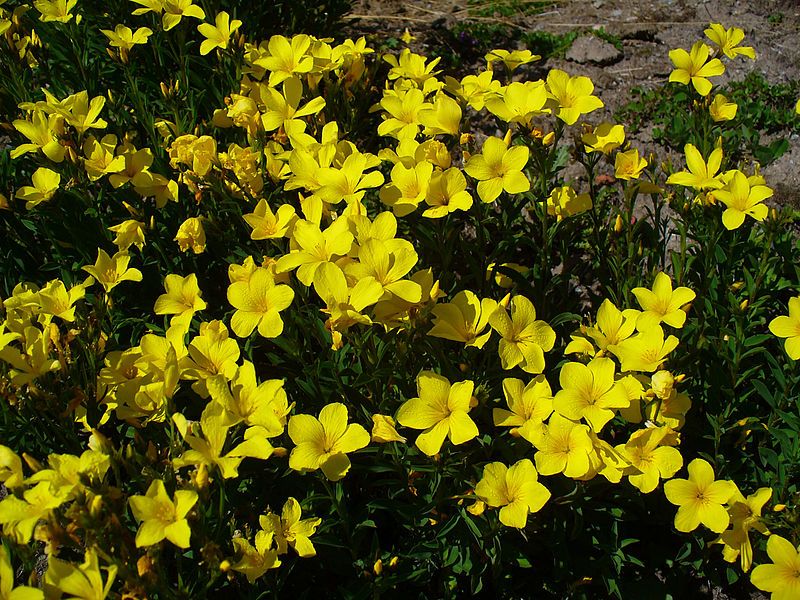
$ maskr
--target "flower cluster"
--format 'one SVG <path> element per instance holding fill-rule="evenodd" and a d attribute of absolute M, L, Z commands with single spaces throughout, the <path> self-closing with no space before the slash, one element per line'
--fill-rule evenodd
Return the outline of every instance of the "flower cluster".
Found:
<path fill-rule="evenodd" d="M 220 10 L 211 21 L 193 0 L 134 0 L 130 22 L 102 30 L 114 68 L 127 75 L 148 47 L 195 29 L 202 39 L 194 57 L 238 74 L 205 121 L 187 129 L 174 100 L 189 78 L 158 86 L 173 114 L 137 122 L 147 137 L 122 126 L 137 106 L 83 91 L 19 103 L 11 158 L 37 165 L 14 195 L 28 216 L 69 209 L 76 189 L 103 200 L 81 212 L 100 221 L 105 248 L 73 240 L 83 257 L 45 283 L 19 282 L 3 301 L 0 340 L 2 414 L 54 410 L 63 424 L 53 451 L 34 456 L 19 435 L 0 446 L 0 480 L 9 493 L 0 500 L 0 531 L 13 552 L 0 545 L 0 597 L 98 597 L 156 595 L 173 584 L 168 566 L 191 562 L 207 592 L 282 581 L 300 560 L 347 547 L 363 573 L 358 537 L 385 526 L 362 514 L 424 497 L 423 524 L 462 518 L 476 539 L 545 524 L 541 514 L 615 484 L 625 493 L 650 494 L 660 488 L 676 507 L 675 530 L 688 533 L 702 525 L 717 535 L 723 558 L 751 571 L 753 531 L 769 536 L 766 549 L 774 564 L 752 569 L 752 584 L 780 599 L 800 594 L 800 559 L 791 541 L 771 532 L 763 512 L 774 491 L 763 486 L 747 496 L 700 457 L 688 462 L 688 479 L 678 478 L 693 403 L 686 389 L 686 343 L 710 291 L 664 259 L 639 267 L 633 232 L 643 197 L 660 207 L 689 187 L 695 202 L 671 203 L 674 211 L 702 210 L 729 232 L 770 220 L 766 200 L 774 194 L 757 168 L 728 164 L 722 143 L 685 144 L 686 169 L 676 171 L 631 148 L 621 124 L 582 122 L 603 106 L 589 78 L 553 69 L 534 81 L 512 81 L 511 72 L 540 58 L 529 51 L 492 50 L 483 69 L 459 79 L 441 75 L 438 61 L 405 49 L 380 57 L 363 38 L 338 43 L 306 34 L 249 41 L 248 23 Z M 673 50 L 670 81 L 692 86 L 710 128 L 735 119 L 737 108 L 709 80 L 725 72 L 722 58 L 755 57 L 739 29 L 712 24 L 691 51 Z M 556 293 L 575 293 L 567 234 L 584 237 L 574 252 L 605 251 L 600 239 L 625 240 L 627 279 L 614 290 L 598 275 L 578 315 L 560 306 Z M 15 586 L 11 557 L 41 541 L 49 564 L 37 587 Z M 800 357 L 800 298 L 791 299 L 788 313 L 768 324 L 793 361 Z M 32 70 L 35 33 L 3 11 L 0 29 Z M 71 27 L 81 20 L 77 1 L 36 0 L 39 21 Z M 370 552 L 374 577 L 399 561 L 376 532 Z M 355 112 L 362 102 L 372 147 L 340 113 Z M 566 181 L 562 168 L 571 152 L 588 177 Z M 421 516 L 407 506 L 391 517 L 419 524 Z M 485 136 L 477 123 L 493 118 L 499 130 Z M 369 498 L 370 485 L 387 486 L 386 498 Z M 198 592 L 180 576 L 183 594 Z M 478 252 L 455 248 L 475 242 Z M 484 238 L 495 227 L 498 243 Z M 602 175 L 612 183 L 597 190 Z"/>

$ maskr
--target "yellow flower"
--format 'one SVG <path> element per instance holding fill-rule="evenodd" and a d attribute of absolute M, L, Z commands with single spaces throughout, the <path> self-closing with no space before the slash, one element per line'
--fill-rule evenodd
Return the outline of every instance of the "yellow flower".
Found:
<path fill-rule="evenodd" d="M 560 371 L 560 383 L 562 388 L 553 399 L 553 407 L 557 413 L 576 421 L 584 418 L 594 432 L 599 432 L 613 417 L 616 409 L 629 407 L 630 402 L 623 387 L 614 381 L 615 367 L 614 362 L 608 358 L 595 358 L 587 365 L 573 362 L 565 364 Z"/>
<path fill-rule="evenodd" d="M 470 381 L 464 381 L 451 384 L 446 378 L 431 371 L 422 371 L 417 378 L 417 388 L 419 396 L 408 400 L 399 408 L 396 416 L 399 423 L 407 427 L 424 430 L 416 439 L 416 446 L 429 457 L 438 454 L 446 437 L 455 445 L 463 444 L 477 437 L 479 433 L 477 426 L 468 415 L 471 406 L 474 383 Z"/>
<path fill-rule="evenodd" d="M 142 281 L 142 272 L 135 268 L 128 268 L 130 257 L 127 252 L 117 252 L 111 258 L 103 249 L 98 249 L 98 256 L 94 265 L 85 266 L 81 268 L 94 277 L 103 287 L 106 293 L 108 293 L 121 282 L 130 281 L 138 282 Z"/>
<path fill-rule="evenodd" d="M 131 219 L 114 226 L 107 228 L 117 235 L 112 243 L 116 244 L 120 252 L 127 251 L 131 245 L 135 245 L 141 250 L 145 242 L 144 223 Z"/>
<path fill-rule="evenodd" d="M 494 426 L 511 426 L 510 433 L 515 436 L 520 435 L 523 430 L 527 432 L 534 428 L 538 427 L 553 413 L 553 400 L 552 393 L 549 383 L 542 374 L 532 379 L 526 386 L 522 380 L 514 378 L 504 378 L 502 384 L 504 396 L 509 410 L 494 408 L 492 413 Z"/>
<path fill-rule="evenodd" d="M 88 549 L 85 553 L 85 560 L 79 567 L 51 556 L 48 561 L 48 567 L 44 581 L 44 590 L 48 598 L 66 596 L 71 599 L 90 600 L 103 600 L 108 596 L 117 574 L 117 565 L 112 565 L 103 568 L 107 571 L 107 577 L 104 584 L 96 550 Z"/>
<path fill-rule="evenodd" d="M 32 174 L 32 186 L 24 186 L 18 189 L 16 193 L 16 198 L 25 201 L 27 210 L 31 210 L 39 204 L 50 200 L 59 188 L 61 179 L 59 174 L 45 167 L 40 167 Z"/>
<path fill-rule="evenodd" d="M 737 46 L 745 37 L 742 29 L 735 27 L 726 29 L 720 24 L 716 23 L 712 23 L 704 32 L 709 39 L 714 43 L 717 48 L 718 52 L 724 53 L 728 58 L 733 59 L 739 55 L 745 56 L 755 61 L 755 50 L 751 47 Z"/>
<path fill-rule="evenodd" d="M 272 131 L 281 128 L 292 137 L 292 132 L 297 128 L 305 128 L 305 122 L 301 118 L 319 113 L 325 107 L 325 99 L 317 96 L 301 106 L 303 91 L 302 81 L 295 76 L 282 81 L 283 93 L 273 88 L 266 89 L 263 95 L 263 99 L 266 109 L 261 118 L 262 124 L 265 131 Z"/>
<path fill-rule="evenodd" d="M 191 17 L 201 20 L 205 19 L 205 14 L 202 8 L 194 4 L 192 0 L 163 0 L 163 5 L 164 13 L 162 19 L 162 24 L 164 31 L 168 31 L 178 25 L 181 21 L 183 17 Z"/>
<path fill-rule="evenodd" d="M 137 194 L 145 198 L 150 197 L 154 197 L 158 208 L 162 208 L 166 205 L 167 201 L 178 202 L 178 185 L 176 181 L 168 179 L 162 175 L 145 170 L 143 170 L 132 177 L 131 181 Z"/>
<path fill-rule="evenodd" d="M 38 378 L 50 372 L 61 368 L 59 360 L 50 357 L 52 346 L 50 336 L 43 333 L 36 327 L 30 326 L 24 328 L 23 341 L 23 353 L 11 346 L 6 346 L 0 349 L 0 359 L 10 364 L 11 383 L 16 386 L 20 386 L 31 383 Z"/>
<path fill-rule="evenodd" d="M 179 490 L 174 493 L 174 500 L 168 496 L 163 481 L 156 479 L 151 482 L 145 496 L 137 495 L 129 497 L 129 504 L 134 516 L 140 523 L 135 542 L 137 547 L 150 546 L 158 543 L 165 538 L 180 548 L 189 548 L 191 531 L 186 516 L 196 503 L 198 499 L 197 493 L 190 490 Z"/>
<path fill-rule="evenodd" d="M 75 320 L 75 310 L 74 303 L 85 296 L 85 289 L 93 283 L 93 279 L 88 276 L 83 283 L 78 283 L 67 290 L 63 282 L 59 280 L 52 280 L 39 291 L 39 298 L 41 309 L 43 313 L 55 316 L 65 321 L 71 322 Z"/>
<path fill-rule="evenodd" d="M 587 153 L 598 152 L 608 155 L 624 143 L 625 139 L 624 125 L 615 124 L 604 122 L 582 135 L 581 140 Z"/>
<path fill-rule="evenodd" d="M 488 111 L 508 123 L 519 123 L 527 129 L 533 129 L 532 121 L 534 117 L 550 112 L 550 109 L 545 106 L 548 100 L 548 94 L 544 82 L 540 81 L 533 82 L 528 81 L 524 82 L 513 82 L 503 89 L 501 94 L 484 94 L 482 98 Z"/>
<path fill-rule="evenodd" d="M 273 213 L 266 200 L 262 198 L 256 206 L 253 213 L 247 214 L 243 216 L 244 219 L 253 230 L 251 233 L 251 239 L 257 240 L 281 238 L 287 235 L 297 219 L 294 207 L 288 204 L 284 204 L 278 207 L 277 213 Z"/>
<path fill-rule="evenodd" d="M 400 37 L 401 41 L 406 44 L 410 44 L 411 42 L 416 40 L 416 37 L 411 34 L 408 28 L 405 28 L 403 33 Z"/>
<path fill-rule="evenodd" d="M 464 343 L 467 346 L 482 348 L 489 339 L 491 332 L 481 333 L 486 329 L 491 315 L 497 307 L 497 302 L 487 298 L 479 300 L 475 294 L 468 290 L 462 290 L 455 295 L 451 302 L 437 305 L 431 310 L 434 316 L 432 328 L 427 335 Z"/>
<path fill-rule="evenodd" d="M 166 293 L 159 296 L 155 303 L 154 312 L 158 315 L 175 315 L 181 322 L 189 322 L 195 313 L 206 308 L 206 302 L 202 300 L 196 274 L 191 274 L 185 277 L 175 274 L 167 274 L 164 284 Z"/>
<path fill-rule="evenodd" d="M 61 163 L 65 159 L 66 147 L 60 143 L 60 137 L 65 134 L 64 119 L 63 115 L 54 113 L 49 115 L 40 110 L 35 110 L 28 120 L 17 119 L 12 123 L 15 129 L 28 139 L 29 143 L 22 144 L 10 152 L 10 157 L 14 159 L 29 152 L 35 152 L 39 150 L 49 159 L 57 163 Z"/>
<path fill-rule="evenodd" d="M 674 523 L 677 530 L 683 532 L 690 532 L 697 528 L 701 523 L 718 534 L 725 530 L 730 522 L 728 513 L 723 506 L 737 490 L 732 482 L 725 480 L 716 481 L 712 467 L 707 461 L 697 458 L 688 465 L 689 479 L 673 479 L 664 483 L 664 493 L 670 503 L 679 506 Z"/>
<path fill-rule="evenodd" d="M 53 493 L 49 482 L 43 481 L 33 487 L 26 490 L 23 494 L 23 500 L 11 495 L 0 501 L 0 523 L 2 527 L 4 536 L 11 537 L 17 544 L 29 544 L 35 527 L 42 520 L 47 521 L 52 510 L 58 507 L 64 502 L 64 498 Z"/>
<path fill-rule="evenodd" d="M 406 438 L 402 436 L 396 431 L 394 419 L 391 416 L 379 414 L 372 415 L 373 427 L 371 435 L 371 440 L 376 443 L 400 442 L 402 443 L 406 442 Z"/>
<path fill-rule="evenodd" d="M 96 181 L 106 174 L 117 173 L 123 171 L 125 167 L 125 158 L 122 156 L 115 156 L 114 152 L 117 145 L 117 136 L 110 134 L 99 140 L 90 135 L 86 140 L 83 146 L 83 150 L 85 158 L 84 163 L 84 168 L 91 181 Z"/>
<path fill-rule="evenodd" d="M 286 554 L 289 546 L 293 548 L 300 557 L 306 558 L 316 556 L 316 551 L 310 539 L 322 521 L 321 518 L 300 519 L 301 515 L 301 506 L 295 498 L 289 497 L 284 505 L 280 516 L 270 513 L 259 517 L 259 522 L 263 531 L 274 535 L 278 555 Z"/>
<path fill-rule="evenodd" d="M 522 171 L 527 164 L 529 156 L 529 148 L 522 146 L 508 147 L 502 139 L 494 137 L 488 137 L 484 143 L 481 154 L 477 154 L 470 157 L 464 169 L 470 176 L 479 181 L 477 188 L 478 194 L 483 202 L 490 203 L 497 199 L 504 190 L 511 195 L 525 192 L 530 189 L 530 182 Z"/>
<path fill-rule="evenodd" d="M 642 331 L 636 335 L 628 338 L 617 344 L 608 346 L 608 350 L 620 359 L 622 371 L 634 371 L 655 372 L 667 357 L 678 345 L 678 339 L 672 334 L 665 339 L 663 330 L 660 325 L 654 325 Z"/>
<path fill-rule="evenodd" d="M 366 315 L 361 312 L 378 301 L 384 296 L 384 286 L 371 276 L 361 277 L 353 287 L 349 287 L 344 273 L 336 264 L 326 262 L 320 265 L 313 284 L 316 292 L 327 305 L 322 311 L 331 315 L 326 322 L 326 328 L 331 331 L 333 339 L 333 349 L 338 350 L 341 346 L 341 334 L 357 323 L 365 325 L 371 324 L 372 320 Z"/>
<path fill-rule="evenodd" d="M 722 147 L 717 147 L 711 153 L 707 163 L 694 145 L 686 143 L 685 152 L 688 171 L 682 171 L 674 173 L 668 177 L 666 184 L 675 184 L 694 188 L 701 191 L 722 188 L 724 185 L 718 174 L 723 156 Z"/>
<path fill-rule="evenodd" d="M 600 350 L 604 350 L 610 346 L 615 345 L 628 338 L 635 332 L 637 319 L 640 312 L 634 309 L 619 310 L 609 299 L 605 299 L 598 310 L 596 318 L 596 326 L 587 328 L 586 333 L 597 345 Z"/>
<path fill-rule="evenodd" d="M 501 83 L 493 79 L 493 73 L 490 69 L 474 75 L 468 75 L 462 78 L 460 82 L 451 78 L 447 78 L 447 89 L 453 93 L 460 99 L 477 111 L 483 110 L 485 101 L 501 90 Z"/>
<path fill-rule="evenodd" d="M 129 0 L 143 7 L 132 10 L 132 15 L 137 16 L 150 12 L 154 12 L 160 14 L 164 9 L 164 0 Z"/>
<path fill-rule="evenodd" d="M 523 528 L 527 525 L 528 514 L 538 512 L 551 496 L 550 492 L 538 481 L 537 472 L 530 460 L 524 458 L 509 467 L 499 462 L 495 462 L 485 465 L 482 478 L 475 487 L 475 494 L 487 504 L 492 507 L 501 507 L 499 514 L 500 522 L 508 527 Z"/>
<path fill-rule="evenodd" d="M 554 346 L 556 337 L 554 331 L 545 321 L 537 320 L 535 308 L 530 300 L 523 296 L 518 295 L 511 298 L 511 314 L 510 318 L 504 306 L 499 306 L 492 314 L 489 319 L 490 326 L 501 335 L 502 339 L 499 344 L 499 352 L 503 369 L 507 370 L 519 365 L 524 371 L 534 374 L 541 373 L 545 368 L 544 352 L 549 352 Z"/>
<path fill-rule="evenodd" d="M 15 580 L 14 573 L 8 552 L 4 545 L 0 545 L 0 599 L 5 600 L 44 600 L 44 594 L 42 590 L 27 586 L 14 586 Z M 50 561 L 54 560 L 50 557 Z"/>
<path fill-rule="evenodd" d="M 595 87 L 588 77 L 582 76 L 571 77 L 566 73 L 557 69 L 552 69 L 547 75 L 547 85 L 551 100 L 550 104 L 554 114 L 568 125 L 574 124 L 581 114 L 586 114 L 603 107 L 603 103 L 598 97 L 591 95 Z"/>
<path fill-rule="evenodd" d="M 673 389 L 669 396 L 660 402 L 649 402 L 643 411 L 645 419 L 657 423 L 663 424 L 677 431 L 685 424 L 685 415 L 691 407 L 691 399 L 684 393 L 679 393 Z"/>
<path fill-rule="evenodd" d="M 349 230 L 347 219 L 341 218 L 334 221 L 324 232 L 320 230 L 319 226 L 306 220 L 298 220 L 292 231 L 292 251 L 278 259 L 275 270 L 280 273 L 288 271 L 298 267 L 297 277 L 305 286 L 311 286 L 317 271 L 324 262 L 334 262 L 339 258 L 348 254 L 353 243 L 353 237 Z"/>
<path fill-rule="evenodd" d="M 485 59 L 490 69 L 493 63 L 498 61 L 504 63 L 510 74 L 521 65 L 540 60 L 542 56 L 532 54 L 530 50 L 518 50 L 510 51 L 503 49 L 494 49 L 485 55 Z"/>
<path fill-rule="evenodd" d="M 661 479 L 670 479 L 683 465 L 683 459 L 679 451 L 675 448 L 664 444 L 676 438 L 669 427 L 655 427 L 638 430 L 634 432 L 626 443 L 618 445 L 615 449 L 630 463 L 633 468 L 626 471 L 630 483 L 644 494 L 654 491 Z"/>
<path fill-rule="evenodd" d="M 378 171 L 364 172 L 365 170 L 379 164 L 378 159 L 372 155 L 363 154 L 354 150 L 342 163 L 340 168 L 332 167 L 320 168 L 318 176 L 321 187 L 316 194 L 323 200 L 331 204 L 335 204 L 343 200 L 350 204 L 359 202 L 364 196 L 367 189 L 381 186 L 384 182 L 384 176 Z"/>
<path fill-rule="evenodd" d="M 723 557 L 727 562 L 733 562 L 740 558 L 741 569 L 745 572 L 749 571 L 752 564 L 752 547 L 749 536 L 750 529 L 754 529 L 765 535 L 771 535 L 761 519 L 761 514 L 764 506 L 772 495 L 772 488 L 761 488 L 746 498 L 737 490 L 729 501 L 728 511 L 731 518 L 732 529 L 723 532 L 717 542 L 724 544 Z"/>
<path fill-rule="evenodd" d="M 457 102 L 443 93 L 439 93 L 434 100 L 433 105 L 425 105 L 419 112 L 419 122 L 424 126 L 423 135 L 430 136 L 444 134 L 456 136 L 459 133 L 462 114 L 461 108 Z"/>
<path fill-rule="evenodd" d="M 542 475 L 553 475 L 559 473 L 571 478 L 583 477 L 590 469 L 589 453 L 593 451 L 593 446 L 588 427 L 568 419 L 557 413 L 553 413 L 546 425 L 521 431 L 522 436 L 537 448 L 534 458 L 537 470 Z"/>
<path fill-rule="evenodd" d="M 228 567 L 232 570 L 245 574 L 250 584 L 252 584 L 269 570 L 280 566 L 281 562 L 278 558 L 278 551 L 272 547 L 274 534 L 259 530 L 255 537 L 255 546 L 251 545 L 248 541 L 240 537 L 233 538 L 232 543 L 240 557 L 238 561 Z"/>
<path fill-rule="evenodd" d="M 181 224 L 175 236 L 174 240 L 178 242 L 181 252 L 186 252 L 190 249 L 196 254 L 204 253 L 206 245 L 206 237 L 204 228 L 202 224 L 202 219 L 197 217 L 190 217 Z"/>
<path fill-rule="evenodd" d="M 200 49 L 201 55 L 206 55 L 215 48 L 226 49 L 228 46 L 231 34 L 235 31 L 242 25 L 242 21 L 235 19 L 231 21 L 229 15 L 225 10 L 216 15 L 215 22 L 215 26 L 205 23 L 199 25 L 197 29 L 207 39 L 202 42 Z"/>
<path fill-rule="evenodd" d="M 683 307 L 694 300 L 696 296 L 695 292 L 686 287 L 679 287 L 673 290 L 670 276 L 663 272 L 659 272 L 655 277 L 652 290 L 641 287 L 634 288 L 632 291 L 643 311 L 638 317 L 636 324 L 637 329 L 644 331 L 662 322 L 675 328 L 682 328 L 686 319 L 686 312 Z"/>
<path fill-rule="evenodd" d="M 398 57 L 390 54 L 383 55 L 383 59 L 392 67 L 387 76 L 390 81 L 397 80 L 404 80 L 421 89 L 426 93 L 434 91 L 440 87 L 436 80 L 436 75 L 441 72 L 433 70 L 440 61 L 440 56 L 428 62 L 424 56 L 411 52 L 408 48 L 404 48 Z"/>
<path fill-rule="evenodd" d="M 66 23 L 70 21 L 74 15 L 70 13 L 77 3 L 77 0 L 34 0 L 34 6 L 40 13 L 40 20 L 44 22 L 49 22 L 53 21 L 57 22 Z"/>
<path fill-rule="evenodd" d="M 556 217 L 557 221 L 561 221 L 566 217 L 574 216 L 592 209 L 592 200 L 589 194 L 582 194 L 578 195 L 572 187 L 568 185 L 555 188 L 553 190 L 547 199 L 547 211 L 549 215 Z"/>
<path fill-rule="evenodd" d="M 717 190 L 713 193 L 715 199 L 721 201 L 727 207 L 722 216 L 723 223 L 728 230 L 736 229 L 742 225 L 747 215 L 758 221 L 762 221 L 767 217 L 768 207 L 762 202 L 773 195 L 773 190 L 765 185 L 753 182 L 741 171 L 736 170 L 730 180 L 724 188 Z"/>
<path fill-rule="evenodd" d="M 460 169 L 453 167 L 441 172 L 437 172 L 432 175 L 425 197 L 425 202 L 431 207 L 425 210 L 422 215 L 429 218 L 441 218 L 457 210 L 467 211 L 473 205 L 473 198 L 466 190 L 466 179 Z"/>
<path fill-rule="evenodd" d="M 771 600 L 792 600 L 800 597 L 800 552 L 785 538 L 772 534 L 767 541 L 767 553 L 773 564 L 760 565 L 755 568 L 751 575 L 751 583 L 760 590 L 771 593 Z"/>
<path fill-rule="evenodd" d="M 712 119 L 716 122 L 728 121 L 734 119 L 737 113 L 738 105 L 729 101 L 723 94 L 716 94 L 713 100 L 709 106 L 709 111 Z"/>
<path fill-rule="evenodd" d="M 791 360 L 796 360 L 800 359 L 800 295 L 790 299 L 788 304 L 789 312 L 788 316 L 779 316 L 774 318 L 769 325 L 769 329 L 775 336 L 786 339 L 784 346 L 787 353 Z"/>
<path fill-rule="evenodd" d="M 189 425 L 185 417 L 179 413 L 174 414 L 172 419 L 184 440 L 191 447 L 179 457 L 173 460 L 173 465 L 176 470 L 189 465 L 212 467 L 217 467 L 223 479 L 238 478 L 238 469 L 244 458 L 268 459 L 274 450 L 266 437 L 266 431 L 259 427 L 251 427 L 245 432 L 244 441 L 223 454 L 230 427 L 230 420 L 223 406 L 214 402 L 207 404 L 201 415 L 200 426 L 202 437 L 190 432 Z"/>
<path fill-rule="evenodd" d="M 6 446 L 0 445 L 0 480 L 7 488 L 12 489 L 16 488 L 22 485 L 24 478 L 21 459 L 15 452 Z"/>
<path fill-rule="evenodd" d="M 288 434 L 295 445 L 290 456 L 289 465 L 292 469 L 305 472 L 321 469 L 326 478 L 332 481 L 338 481 L 346 475 L 350 468 L 351 464 L 347 454 L 363 448 L 369 444 L 370 435 L 360 424 L 348 424 L 348 411 L 343 403 L 331 403 L 322 408 L 318 418 L 305 414 L 299 414 L 291 417 L 288 424 Z"/>
<path fill-rule="evenodd" d="M 380 191 L 379 195 L 382 202 L 391 207 L 394 213 L 400 217 L 405 216 L 413 212 L 421 201 L 428 195 L 428 189 L 431 182 L 433 170 L 433 164 L 427 161 L 423 161 L 407 168 L 401 161 L 395 164 L 391 171 L 391 182 L 385 185 Z"/>
<path fill-rule="evenodd" d="M 705 43 L 699 41 L 694 44 L 689 54 L 683 49 L 676 49 L 669 52 L 670 59 L 676 68 L 670 74 L 669 81 L 681 83 L 687 86 L 690 82 L 701 96 L 707 96 L 713 87 L 708 78 L 724 74 L 725 68 L 720 59 L 714 58 L 708 61 L 710 49 Z"/>
<path fill-rule="evenodd" d="M 422 291 L 421 286 L 417 283 L 408 279 L 403 279 L 416 264 L 418 260 L 418 255 L 411 244 L 391 244 L 387 241 L 376 239 L 370 239 L 362 244 L 358 252 L 359 262 L 349 263 L 346 268 L 346 273 L 354 277 L 356 281 L 369 277 L 373 278 L 383 287 L 383 299 L 388 300 L 393 296 L 410 303 L 420 302 Z"/>
<path fill-rule="evenodd" d="M 263 429 L 264 436 L 268 438 L 275 437 L 283 433 L 286 422 L 286 417 L 290 409 L 283 380 L 271 379 L 258 384 L 253 363 L 247 360 L 237 368 L 233 362 L 235 373 L 232 378 L 226 373 L 210 376 L 206 384 L 212 399 L 226 410 L 226 422 L 231 425 L 243 422 L 250 426 L 257 426 Z M 238 349 L 234 362 L 238 358 Z"/>
<path fill-rule="evenodd" d="M 105 120 L 99 117 L 99 115 L 105 104 L 106 100 L 105 96 L 99 96 L 89 99 L 88 92 L 84 90 L 68 97 L 63 103 L 68 110 L 62 110 L 68 124 L 70 125 L 81 135 L 85 134 L 89 129 L 105 129 L 108 124 Z"/>
<path fill-rule="evenodd" d="M 279 313 L 290 305 L 294 297 L 294 292 L 289 286 L 275 283 L 273 276 L 268 269 L 258 267 L 246 281 L 237 281 L 228 286 L 227 299 L 236 310 L 231 320 L 231 326 L 235 334 L 240 337 L 248 337 L 256 327 L 260 335 L 267 338 L 274 338 L 280 336 L 283 330 L 283 322 Z"/>
<path fill-rule="evenodd" d="M 189 356 L 182 365 L 181 378 L 193 380 L 192 389 L 202 397 L 207 398 L 209 394 L 207 384 L 209 379 L 220 374 L 228 381 L 237 374 L 237 362 L 240 356 L 240 349 L 237 341 L 229 336 L 228 328 L 219 319 L 214 321 L 201 323 L 199 334 L 193 338 L 188 347 Z M 172 319 L 171 325 L 187 329 L 189 324 L 187 316 L 180 320 L 180 316 Z M 181 302 L 186 300 L 179 297 L 176 301 Z"/>
<path fill-rule="evenodd" d="M 615 158 L 615 178 L 625 180 L 637 179 L 641 176 L 641 172 L 647 167 L 648 163 L 646 159 L 640 157 L 638 149 L 634 148 L 617 154 Z"/>
<path fill-rule="evenodd" d="M 147 44 L 149 37 L 153 32 L 149 27 L 140 27 L 134 32 L 128 27 L 122 24 L 118 24 L 113 31 L 109 30 L 100 30 L 109 40 L 109 46 L 119 48 L 123 62 L 127 62 L 128 52 L 136 45 L 142 45 Z"/>
<path fill-rule="evenodd" d="M 255 64 L 270 71 L 269 84 L 273 88 L 290 77 L 310 72 L 314 66 L 314 60 L 313 56 L 306 54 L 311 44 L 311 38 L 307 35 L 301 35 L 292 36 L 291 42 L 281 35 L 273 35 L 268 42 L 269 55 L 256 60 Z"/>

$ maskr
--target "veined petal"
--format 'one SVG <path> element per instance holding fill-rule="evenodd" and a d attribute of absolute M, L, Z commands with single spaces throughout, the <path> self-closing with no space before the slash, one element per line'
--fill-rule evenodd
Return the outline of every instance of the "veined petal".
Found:
<path fill-rule="evenodd" d="M 439 422 L 431 428 L 419 435 L 415 443 L 418 448 L 424 453 L 429 456 L 433 456 L 439 452 L 449 430 L 449 425 L 446 419 Z"/>
<path fill-rule="evenodd" d="M 426 429 L 440 422 L 445 416 L 440 407 L 431 404 L 419 398 L 413 398 L 406 401 L 399 409 L 396 415 L 396 419 L 401 425 L 417 429 Z"/>
<path fill-rule="evenodd" d="M 334 445 L 332 451 L 347 453 L 356 451 L 367 446 L 370 441 L 370 436 L 366 429 L 360 425 L 355 423 L 349 425 L 344 433 Z"/>
<path fill-rule="evenodd" d="M 479 431 L 473 420 L 468 416 L 466 412 L 460 411 L 453 411 L 448 418 L 449 426 L 449 435 L 450 439 L 454 445 L 458 445 L 473 439 L 479 435 Z"/>
<path fill-rule="evenodd" d="M 348 425 L 348 415 L 346 405 L 337 402 L 329 404 L 323 407 L 319 414 L 319 421 L 325 433 L 326 445 L 330 445 L 344 435 Z"/>
<path fill-rule="evenodd" d="M 699 526 L 702 517 L 701 512 L 702 505 L 696 501 L 680 506 L 675 517 L 674 523 L 677 530 L 683 532 L 691 532 Z"/>
<path fill-rule="evenodd" d="M 521 500 L 515 500 L 515 501 L 501 508 L 499 512 L 499 518 L 501 523 L 509 527 L 520 528 L 520 529 L 525 527 L 527 523 L 527 518 L 529 510 L 527 504 Z"/>

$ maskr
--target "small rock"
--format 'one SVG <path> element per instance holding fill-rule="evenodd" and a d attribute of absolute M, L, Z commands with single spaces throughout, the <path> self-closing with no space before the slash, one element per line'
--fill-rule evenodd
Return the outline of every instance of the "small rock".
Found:
<path fill-rule="evenodd" d="M 622 59 L 623 53 L 611 44 L 593 35 L 585 35 L 577 38 L 566 54 L 567 59 L 580 64 L 592 63 L 601 66 L 605 66 L 613 64 Z"/>
<path fill-rule="evenodd" d="M 638 23 L 613 23 L 606 26 L 606 31 L 610 34 L 618 37 L 623 40 L 654 41 L 657 31 L 656 27 L 650 25 Z"/>

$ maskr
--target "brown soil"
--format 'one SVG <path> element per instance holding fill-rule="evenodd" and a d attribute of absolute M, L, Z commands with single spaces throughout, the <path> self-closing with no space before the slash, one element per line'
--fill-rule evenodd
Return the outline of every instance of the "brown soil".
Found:
<path fill-rule="evenodd" d="M 537 14 L 525 14 L 520 8 L 531 2 L 517 0 L 513 5 L 519 8 L 513 16 L 489 15 L 477 16 L 476 10 L 499 5 L 510 5 L 512 0 L 357 0 L 350 18 L 352 34 L 367 34 L 378 38 L 398 37 L 407 27 L 418 40 L 411 45 L 413 50 L 424 53 L 445 43 L 457 54 L 460 50 L 453 42 L 453 36 L 443 35 L 465 20 L 499 24 L 528 31 L 542 31 L 557 34 L 601 28 L 622 40 L 622 54 L 613 64 L 602 66 L 575 62 L 565 58 L 549 59 L 522 75 L 535 78 L 550 68 L 560 68 L 570 73 L 590 76 L 606 106 L 603 112 L 593 113 L 588 120 L 594 122 L 610 118 L 613 112 L 631 100 L 631 90 L 635 87 L 654 88 L 666 82 L 672 67 L 668 57 L 669 50 L 678 47 L 689 49 L 694 42 L 704 38 L 703 30 L 712 22 L 741 27 L 746 33 L 745 43 L 756 48 L 757 60 L 738 59 L 727 63 L 727 72 L 718 82 L 741 80 L 752 70 L 759 70 L 771 84 L 800 79 L 800 4 L 795 0 L 652 0 L 645 2 L 634 0 L 557 0 Z M 767 181 L 776 189 L 776 203 L 800 206 L 800 138 L 787 132 L 791 149 L 764 170 Z M 651 128 L 646 126 L 631 141 L 645 152 L 652 149 Z M 467 65 L 465 70 L 475 70 L 483 65 L 477 57 L 474 65 Z"/>

